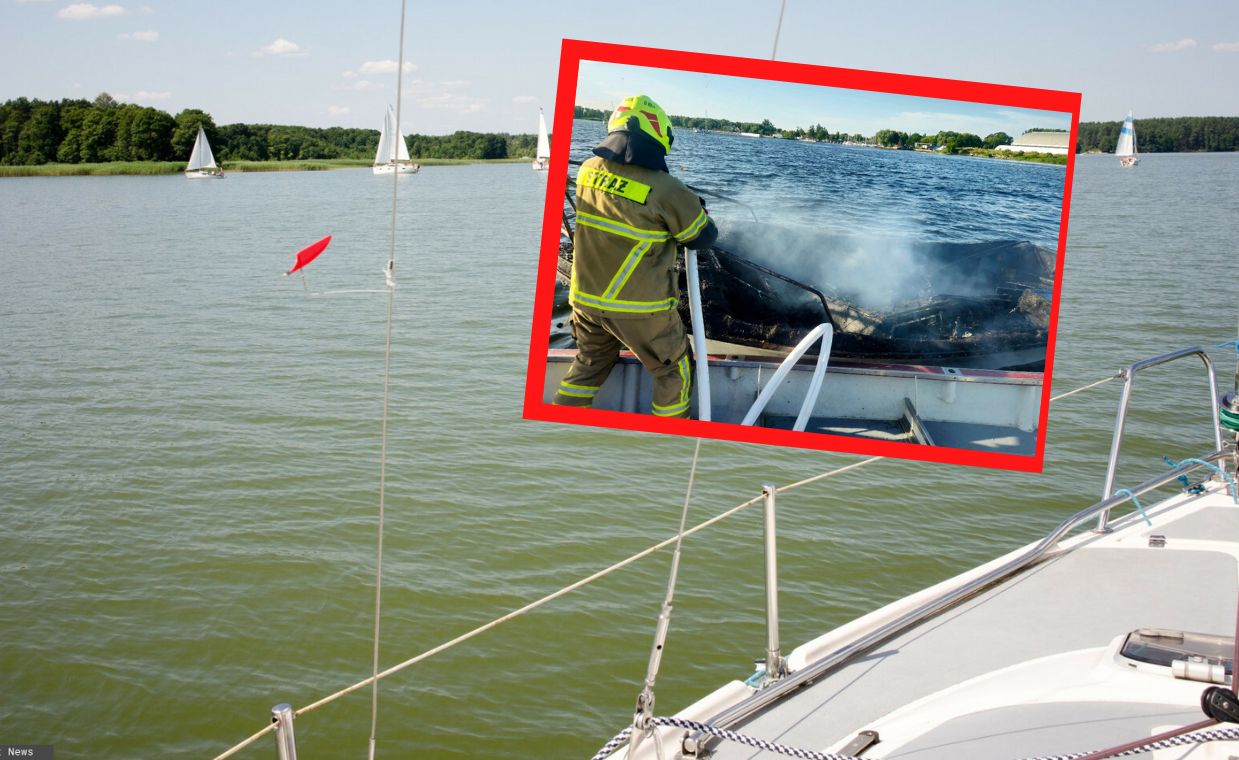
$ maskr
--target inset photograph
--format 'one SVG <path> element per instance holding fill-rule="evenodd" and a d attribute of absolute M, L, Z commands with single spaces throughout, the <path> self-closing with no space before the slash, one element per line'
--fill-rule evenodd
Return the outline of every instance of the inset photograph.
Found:
<path fill-rule="evenodd" d="M 1073 93 L 565 41 L 529 362 L 526 417 L 583 424 L 1026 470 L 1040 470 L 1079 102 Z"/>

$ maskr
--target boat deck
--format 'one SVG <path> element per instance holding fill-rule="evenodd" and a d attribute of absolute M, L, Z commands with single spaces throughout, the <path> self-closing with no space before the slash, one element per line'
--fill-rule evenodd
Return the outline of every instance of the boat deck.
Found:
<path fill-rule="evenodd" d="M 1234 636 L 1239 579 L 1239 507 L 1215 488 L 1211 494 L 1175 496 L 1150 511 L 1152 528 L 1134 515 L 1107 535 L 1084 534 L 1066 543 L 1070 548 L 851 659 L 733 730 L 803 749 L 839 752 L 862 730 L 877 731 L 880 741 L 864 753 L 864 757 L 956 760 L 1018 758 L 1096 750 L 1204 719 L 1198 700 L 1207 683 L 1172 678 L 1170 668 L 1135 662 L 1117 654 L 1125 635 L 1142 627 Z M 787 659 L 795 672 L 839 648 L 847 640 L 894 617 L 936 590 L 952 586 L 1000 563 L 996 561 L 868 615 L 795 650 Z M 724 741 L 713 758 L 778 757 Z M 681 713 L 708 722 L 712 716 L 690 710 Z M 796 606 L 789 600 L 784 603 L 785 614 Z M 1231 755 L 1239 747 L 1224 741 Z"/>
<path fill-rule="evenodd" d="M 830 363 L 805 429 L 809 432 L 1021 455 L 1035 455 L 1042 390 L 1043 374 L 1035 372 L 961 369 L 912 365 L 856 365 Z M 778 366 L 776 361 L 712 357 L 710 363 L 712 421 L 738 424 Z M 594 400 L 594 408 L 635 413 L 649 413 L 653 382 L 634 357 L 625 352 Z M 767 428 L 792 430 L 815 368 L 809 361 L 795 366 L 755 424 Z M 542 398 L 549 404 L 576 351 L 569 349 L 551 349 L 549 353 Z M 694 396 L 693 416 L 698 417 L 697 401 Z"/>
<path fill-rule="evenodd" d="M 991 450 L 1026 455 L 1035 454 L 1036 434 L 1032 431 L 1023 431 L 1016 427 L 944 421 L 922 421 L 934 445 L 973 450 Z M 837 417 L 810 417 L 804 432 L 861 437 L 873 439 L 912 443 L 921 442 L 905 419 L 889 420 L 866 420 Z M 792 430 L 795 417 L 791 415 L 765 415 L 765 427 Z"/>

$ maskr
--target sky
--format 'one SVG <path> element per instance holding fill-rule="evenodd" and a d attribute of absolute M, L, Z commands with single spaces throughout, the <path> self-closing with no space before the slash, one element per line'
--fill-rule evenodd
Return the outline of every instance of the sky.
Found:
<path fill-rule="evenodd" d="M 100 92 L 174 113 L 186 108 L 202 108 L 220 124 L 239 122 L 379 128 L 387 103 L 394 103 L 400 12 L 399 0 L 352 2 L 133 0 L 0 0 L 0 98 L 93 98 Z M 1082 92 L 1082 121 L 1119 120 L 1131 109 L 1138 117 L 1201 115 L 1239 116 L 1239 2 L 1228 0 L 1085 2 L 1053 0 L 978 4 L 948 9 L 900 0 L 879 5 L 818 0 L 787 0 L 778 46 L 778 59 L 813 64 Z M 780 0 L 651 1 L 549 0 L 524 3 L 460 0 L 449 3 L 409 3 L 406 22 L 405 131 L 438 134 L 464 130 L 532 133 L 536 130 L 538 106 L 553 109 L 561 38 L 568 38 L 769 59 L 779 16 Z"/>
<path fill-rule="evenodd" d="M 809 127 L 818 123 L 830 131 L 871 136 L 883 128 L 931 135 L 943 131 L 968 132 L 982 136 L 1002 131 L 1014 137 L 1034 128 L 1070 130 L 1072 114 L 1068 112 L 1057 112 L 849 89 L 590 61 L 581 62 L 575 104 L 608 111 L 630 93 L 658 93 L 657 102 L 672 114 L 724 118 L 736 121 L 759 122 L 767 118 L 779 128 Z"/>

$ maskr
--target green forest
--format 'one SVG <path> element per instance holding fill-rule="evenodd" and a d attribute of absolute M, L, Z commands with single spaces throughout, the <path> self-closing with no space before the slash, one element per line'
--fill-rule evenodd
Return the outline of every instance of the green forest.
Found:
<path fill-rule="evenodd" d="M 208 112 L 187 108 L 174 116 L 155 108 L 119 102 L 104 92 L 92 101 L 77 99 L 46 101 L 19 98 L 0 103 L 0 165 L 25 166 L 53 163 L 74 164 L 82 163 L 187 160 L 200 125 L 204 130 L 218 161 L 248 161 L 330 159 L 371 159 L 378 147 L 379 130 L 350 128 L 315 128 L 261 124 L 216 124 Z M 458 132 L 442 136 L 410 135 L 407 140 L 412 158 L 499 159 L 533 156 L 537 136 Z"/>
<path fill-rule="evenodd" d="M 671 123 L 676 127 L 752 133 L 789 138 L 807 137 L 827 142 L 866 142 L 887 147 L 911 149 L 919 143 L 947 146 L 948 152 L 966 149 L 992 150 L 998 145 L 1011 144 L 1013 137 L 1001 132 L 982 137 L 974 134 L 947 131 L 924 135 L 884 129 L 871 136 L 830 131 L 819 124 L 808 128 L 779 128 L 766 119 L 759 123 L 670 115 Z M 1190 152 L 1207 151 L 1226 152 L 1239 150 L 1239 117 L 1191 117 L 1136 119 L 1135 126 L 1140 152 Z M 1078 132 L 1077 152 L 1114 152 L 1122 120 L 1110 122 L 1081 122 Z M 609 112 L 577 106 L 574 111 L 575 118 L 606 121 Z M 1027 131 L 1058 131 L 1062 130 L 1032 129 Z"/>
<path fill-rule="evenodd" d="M 19 98 L 0 103 L 0 166 L 116 162 L 186 161 L 199 126 L 205 130 L 217 158 L 222 161 L 291 161 L 372 158 L 378 143 L 378 130 L 336 127 L 324 128 L 263 124 L 216 124 L 209 112 L 187 108 L 174 116 L 155 108 L 119 102 L 104 92 L 93 100 L 71 99 L 53 101 Z M 779 128 L 767 119 L 757 122 L 672 115 L 672 123 L 679 128 L 742 132 L 789 138 L 806 138 L 830 142 L 869 142 L 887 147 L 910 149 L 921 143 L 947 146 L 948 152 L 989 149 L 1012 142 L 1012 137 L 1001 132 L 985 136 L 942 131 L 931 136 L 883 129 L 872 136 L 834 132 L 819 124 L 807 127 Z M 1140 152 L 1239 151 L 1239 117 L 1178 117 L 1135 120 Z M 411 135 L 406 138 L 412 158 L 474 160 L 531 157 L 536 146 L 536 136 L 458 131 L 450 135 Z M 1080 123 L 1077 152 L 1113 152 L 1121 121 Z M 604 120 L 607 112 L 576 106 L 575 118 Z"/>
<path fill-rule="evenodd" d="M 1166 152 L 1195 152 L 1199 151 L 1226 152 L 1239 150 L 1239 117 L 1193 117 L 1135 119 L 1134 124 L 1139 151 L 1143 153 Z M 1109 122 L 1086 122 L 1080 124 L 1077 141 L 1077 152 L 1114 152 L 1122 121 Z"/>

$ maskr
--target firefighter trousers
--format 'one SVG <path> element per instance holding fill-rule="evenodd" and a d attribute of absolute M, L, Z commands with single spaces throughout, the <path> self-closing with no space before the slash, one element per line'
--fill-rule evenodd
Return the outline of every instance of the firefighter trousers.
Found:
<path fill-rule="evenodd" d="M 554 404 L 588 407 L 618 361 L 620 349 L 626 348 L 636 355 L 643 366 L 653 377 L 652 414 L 664 417 L 690 417 L 691 370 L 689 356 L 689 342 L 682 322 L 676 309 L 669 309 L 646 316 L 614 319 L 573 309 L 572 331 L 577 343 L 578 353 L 556 393 Z"/>

